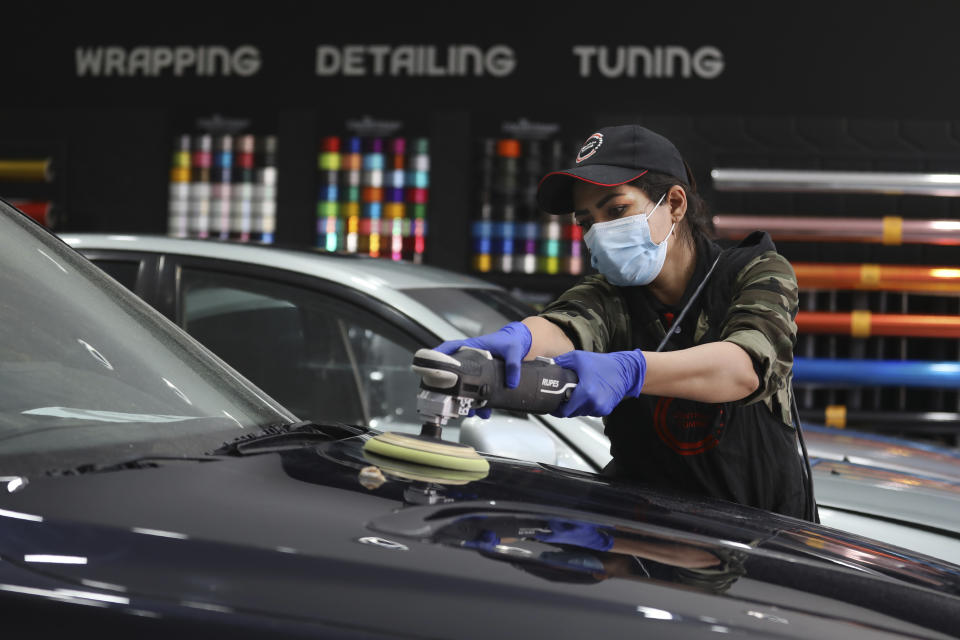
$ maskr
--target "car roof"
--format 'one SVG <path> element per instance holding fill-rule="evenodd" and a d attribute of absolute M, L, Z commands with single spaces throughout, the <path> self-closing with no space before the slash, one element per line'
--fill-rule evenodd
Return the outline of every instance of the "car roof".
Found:
<path fill-rule="evenodd" d="M 337 283 L 360 291 L 415 319 L 442 340 L 465 338 L 462 331 L 429 307 L 405 292 L 414 290 L 431 289 L 469 289 L 507 292 L 504 288 L 480 278 L 444 269 L 406 261 L 397 261 L 357 254 L 329 252 L 324 250 L 285 247 L 229 241 L 174 238 L 154 235 L 63 233 L 61 239 L 76 250 L 96 250 L 125 251 L 186 256 L 227 261 L 276 269 Z"/>
<path fill-rule="evenodd" d="M 59 237 L 75 249 L 92 249 L 161 252 L 244 262 L 279 268 L 308 275 L 339 280 L 346 283 L 356 282 L 357 278 L 387 281 L 396 289 L 444 288 L 452 287 L 467 288 L 502 289 L 497 285 L 476 277 L 441 268 L 411 262 L 375 258 L 361 254 L 238 242 L 228 240 L 177 238 L 155 235 L 74 233 L 67 232 Z"/>

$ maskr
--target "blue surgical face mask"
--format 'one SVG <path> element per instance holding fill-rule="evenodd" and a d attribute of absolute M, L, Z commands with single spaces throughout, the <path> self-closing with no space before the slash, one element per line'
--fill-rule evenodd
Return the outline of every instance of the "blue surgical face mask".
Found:
<path fill-rule="evenodd" d="M 659 245 L 654 243 L 651 238 L 648 219 L 662 202 L 666 194 L 665 193 L 647 215 L 636 215 L 616 220 L 593 224 L 584 236 L 584 240 L 591 254 L 591 264 L 612 284 L 619 286 L 635 286 L 648 284 L 656 278 L 663 266 L 667 250 L 667 240 L 672 233 L 676 223 L 671 228 L 667 236 Z"/>

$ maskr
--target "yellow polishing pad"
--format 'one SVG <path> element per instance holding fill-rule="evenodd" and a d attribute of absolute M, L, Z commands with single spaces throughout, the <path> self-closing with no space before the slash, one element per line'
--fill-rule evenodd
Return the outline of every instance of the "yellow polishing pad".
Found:
<path fill-rule="evenodd" d="M 407 461 L 422 465 L 463 471 L 484 472 L 489 471 L 489 462 L 477 453 L 473 447 L 457 443 L 443 441 L 435 438 L 387 432 L 368 439 L 364 445 L 364 450 L 385 457 Z"/>
<path fill-rule="evenodd" d="M 483 479 L 488 475 L 488 471 L 472 471 L 454 470 L 401 461 L 385 457 L 364 451 L 363 456 L 373 466 L 366 469 L 375 469 L 392 477 L 420 482 L 449 485 L 463 485 Z"/>

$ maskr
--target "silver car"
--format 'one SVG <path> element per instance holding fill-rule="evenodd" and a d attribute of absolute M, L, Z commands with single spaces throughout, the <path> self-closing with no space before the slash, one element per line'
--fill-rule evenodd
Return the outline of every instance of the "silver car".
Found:
<path fill-rule="evenodd" d="M 420 432 L 415 400 L 419 380 L 410 368 L 413 352 L 440 342 L 485 334 L 534 311 L 501 287 L 478 278 L 426 266 L 357 256 L 206 241 L 143 236 L 64 234 L 63 239 L 147 301 L 302 418 L 367 425 L 381 430 Z M 875 437 L 811 426 L 805 430 L 821 519 L 825 524 L 960 563 L 960 456 L 952 452 L 891 439 L 881 445 Z M 548 415 L 513 414 L 500 411 L 487 420 L 468 418 L 444 428 L 444 437 L 469 444 L 486 453 L 596 473 L 611 459 L 601 420 L 590 418 L 559 419 Z"/>
<path fill-rule="evenodd" d="M 535 311 L 500 287 L 480 279 L 430 267 L 363 257 L 195 240 L 113 235 L 66 234 L 61 238 L 144 299 L 302 418 L 360 424 L 387 431 L 419 432 L 421 422 L 415 410 L 419 378 L 411 371 L 412 354 L 419 348 L 490 332 Z M 611 458 L 599 419 L 569 419 L 497 412 L 490 419 L 468 418 L 444 428 L 444 438 L 469 443 L 480 451 L 588 471 L 599 471 Z"/>

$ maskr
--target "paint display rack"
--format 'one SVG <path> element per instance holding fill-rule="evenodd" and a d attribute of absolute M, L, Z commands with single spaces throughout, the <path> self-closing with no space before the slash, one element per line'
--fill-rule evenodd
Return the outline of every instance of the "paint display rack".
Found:
<path fill-rule="evenodd" d="M 364 254 L 376 257 L 422 263 L 426 246 L 430 175 L 430 145 L 427 137 L 398 137 L 347 135 L 330 135 L 321 138 L 317 164 L 318 168 L 317 225 L 316 246 L 325 250 Z"/>
<path fill-rule="evenodd" d="M 277 135 L 195 133 L 183 133 L 175 138 L 171 165 L 167 231 L 169 236 L 211 239 L 228 239 L 245 242 L 273 243 L 277 216 Z"/>
<path fill-rule="evenodd" d="M 486 274 L 506 273 L 564 275 L 579 275 L 584 272 L 586 251 L 582 241 L 582 231 L 573 221 L 572 216 L 555 216 L 540 211 L 536 202 L 536 191 L 539 180 L 550 171 L 561 168 L 570 155 L 563 142 L 556 138 L 541 140 L 524 140 L 513 138 L 484 138 L 479 141 L 477 156 L 479 182 L 476 211 L 471 227 L 472 249 L 472 270 Z"/>

